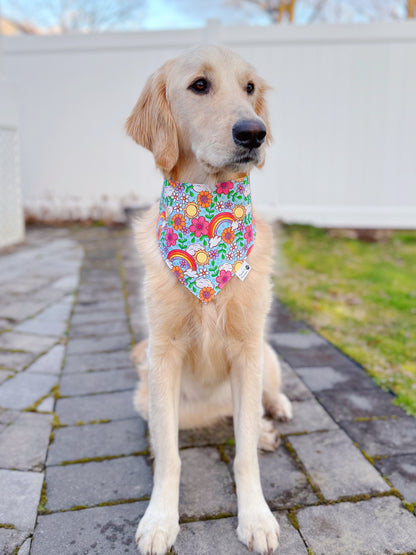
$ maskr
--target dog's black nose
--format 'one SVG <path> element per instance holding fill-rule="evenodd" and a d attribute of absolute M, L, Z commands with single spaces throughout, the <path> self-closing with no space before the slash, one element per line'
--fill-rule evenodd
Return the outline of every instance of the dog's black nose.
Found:
<path fill-rule="evenodd" d="M 266 136 L 266 128 L 262 121 L 258 120 L 241 120 L 234 125 L 232 129 L 233 139 L 236 145 L 249 149 L 259 148 L 264 141 Z"/>

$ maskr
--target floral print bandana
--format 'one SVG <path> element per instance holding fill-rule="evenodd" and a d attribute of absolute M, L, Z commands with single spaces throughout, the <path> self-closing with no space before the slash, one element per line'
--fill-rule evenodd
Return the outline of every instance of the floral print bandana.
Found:
<path fill-rule="evenodd" d="M 243 280 L 250 268 L 245 261 L 254 244 L 256 231 L 252 218 L 251 195 L 249 177 L 217 184 L 212 192 L 206 186 L 187 183 L 181 183 L 165 180 L 161 197 L 158 223 L 156 233 L 162 255 L 167 264 L 179 281 L 204 303 L 210 302 L 224 287 L 231 278 L 236 274 Z M 240 273 L 245 267 L 246 273 Z"/>

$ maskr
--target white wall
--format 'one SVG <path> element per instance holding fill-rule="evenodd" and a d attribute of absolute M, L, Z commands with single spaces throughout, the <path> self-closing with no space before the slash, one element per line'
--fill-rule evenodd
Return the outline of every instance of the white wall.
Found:
<path fill-rule="evenodd" d="M 7 78 L 3 71 L 3 42 L 0 34 L 0 248 L 22 241 L 24 237 L 24 222 L 21 195 L 18 147 L 18 123 L 16 99 L 13 85 Z"/>
<path fill-rule="evenodd" d="M 214 23 L 201 30 L 52 37 L 23 37 L 6 39 L 4 64 L 8 74 L 17 85 L 20 122 L 23 194 L 26 208 L 41 215 L 72 217 L 102 214 L 103 205 L 113 216 L 123 205 L 149 203 L 158 197 L 162 179 L 155 169 L 151 155 L 124 136 L 124 123 L 148 75 L 170 57 L 189 46 L 206 41 L 219 42 L 234 49 L 251 62 L 273 87 L 269 95 L 272 124 L 275 140 L 263 170 L 252 174 L 255 202 L 272 217 L 331 226 L 384 227 L 416 227 L 416 21 L 389 24 L 250 27 L 224 27 Z"/>

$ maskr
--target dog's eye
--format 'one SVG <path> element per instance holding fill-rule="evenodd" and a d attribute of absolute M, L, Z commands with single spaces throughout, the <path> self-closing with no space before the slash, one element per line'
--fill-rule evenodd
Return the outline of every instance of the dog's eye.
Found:
<path fill-rule="evenodd" d="M 246 90 L 249 95 L 253 94 L 255 89 L 255 87 L 254 83 L 250 82 L 249 82 L 246 87 Z"/>
<path fill-rule="evenodd" d="M 189 89 L 198 94 L 206 94 L 209 92 L 210 86 L 209 82 L 205 79 L 204 78 L 200 78 L 190 85 Z"/>

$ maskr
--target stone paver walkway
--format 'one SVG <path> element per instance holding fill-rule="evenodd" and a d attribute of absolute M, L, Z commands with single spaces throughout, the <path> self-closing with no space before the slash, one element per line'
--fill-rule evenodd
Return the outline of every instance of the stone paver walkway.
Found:
<path fill-rule="evenodd" d="M 128 229 L 91 228 L 77 231 L 41 229 L 29 230 L 27 244 L 0 258 L 0 555 L 135 554 L 134 531 L 151 494 L 152 473 L 146 424 L 133 411 L 132 397 L 137 377 L 129 357 L 131 345 L 146 335 L 139 289 L 143 274 Z M 392 403 L 394 397 L 376 387 L 360 367 L 300 322 L 294 322 L 277 301 L 271 314 L 270 339 L 283 361 L 285 391 L 294 403 L 294 421 L 281 425 L 282 444 L 274 454 L 259 454 L 264 494 L 282 526 L 280 555 L 323 554 L 416 554 L 416 421 Z M 181 531 L 174 548 L 177 555 L 234 555 L 249 553 L 236 537 L 236 499 L 232 468 L 234 446 L 231 421 L 214 429 L 180 433 L 182 468 L 180 504 Z"/>

